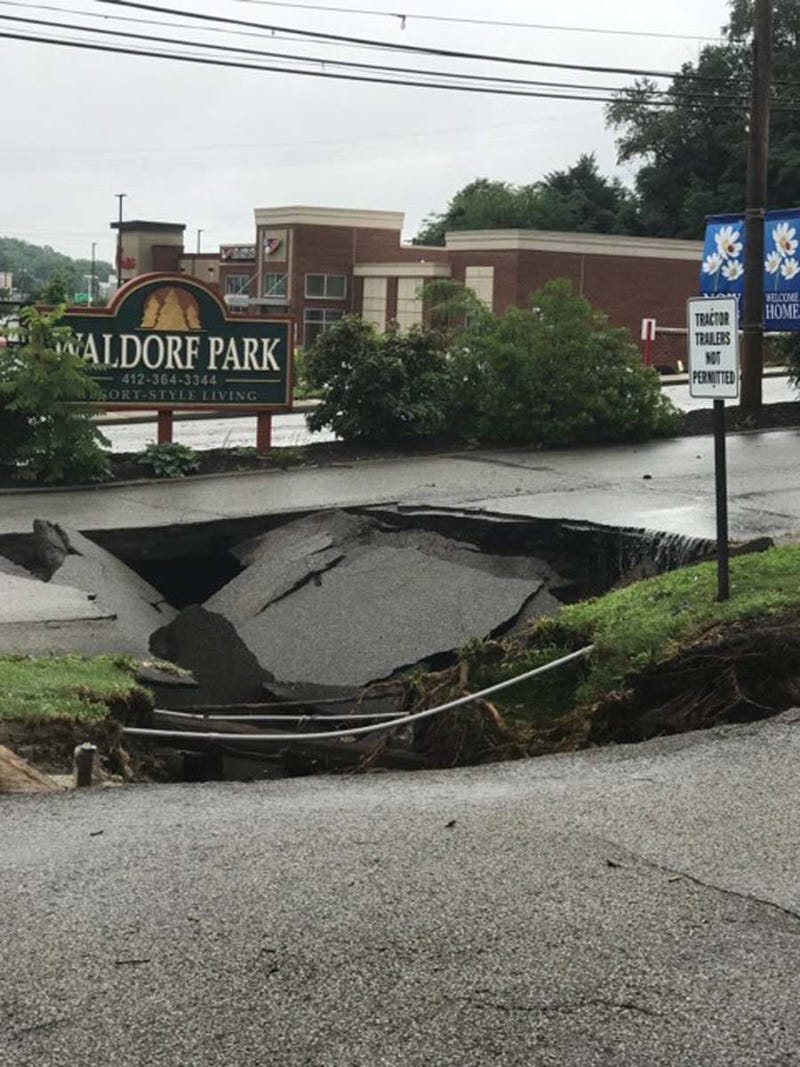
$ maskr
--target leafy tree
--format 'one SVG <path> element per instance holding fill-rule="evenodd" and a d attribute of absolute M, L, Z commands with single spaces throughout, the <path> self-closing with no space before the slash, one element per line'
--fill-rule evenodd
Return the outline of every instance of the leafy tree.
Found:
<path fill-rule="evenodd" d="M 56 274 L 52 276 L 43 289 L 41 296 L 41 301 L 50 306 L 54 306 L 67 303 L 68 297 L 66 282 L 61 276 Z"/>
<path fill-rule="evenodd" d="M 404 335 L 393 329 L 380 336 L 373 325 L 357 317 L 346 317 L 322 332 L 306 355 L 306 377 L 309 387 L 321 395 L 321 404 L 306 418 L 312 431 L 328 427 L 345 440 L 375 444 L 394 443 L 403 440 L 427 437 L 445 432 L 448 428 L 453 383 L 451 371 L 439 334 L 414 328 Z"/>
<path fill-rule="evenodd" d="M 585 154 L 569 169 L 549 173 L 542 180 L 531 184 L 515 186 L 505 182 L 476 179 L 454 195 L 445 213 L 430 215 L 415 239 L 418 244 L 442 244 L 447 230 L 511 228 L 530 228 L 550 230 L 610 233 L 640 233 L 635 197 L 618 179 L 609 179 L 600 174 L 594 155 Z"/>
<path fill-rule="evenodd" d="M 109 445 L 93 421 L 87 402 L 100 399 L 100 390 L 91 377 L 83 360 L 71 351 L 72 330 L 57 324 L 64 311 L 63 305 L 48 314 L 42 314 L 32 307 L 23 308 L 20 315 L 24 345 L 0 347 L 0 455 L 3 466 L 18 479 L 49 483 L 100 481 L 108 476 L 108 462 L 102 446 Z"/>
<path fill-rule="evenodd" d="M 730 18 L 722 43 L 704 46 L 697 63 L 685 63 L 669 87 L 667 107 L 652 107 L 658 87 L 651 79 L 639 80 L 608 108 L 608 123 L 619 131 L 617 143 L 619 161 L 640 163 L 635 182 L 644 233 L 651 235 L 701 238 L 706 214 L 743 211 L 745 192 L 747 129 L 753 14 L 753 0 L 729 0 Z M 795 82 L 800 53 L 800 4 L 795 0 L 775 0 L 774 108 L 771 121 L 768 205 L 772 207 L 794 206 L 800 197 L 800 130 L 791 111 L 780 111 L 780 106 L 794 100 L 794 93 L 780 82 Z M 710 81 L 698 81 L 691 75 L 700 75 Z"/>
<path fill-rule="evenodd" d="M 606 317 L 593 309 L 586 299 L 572 294 L 570 283 L 561 279 L 550 282 L 531 296 L 531 310 L 512 307 L 501 316 L 483 315 L 472 322 L 451 349 L 459 385 L 459 408 L 456 417 L 463 432 L 481 441 L 556 446 L 642 438 L 676 431 L 681 416 L 662 394 L 657 372 L 644 367 L 626 329 L 610 328 Z"/>
<path fill-rule="evenodd" d="M 25 300 L 34 301 L 39 300 L 42 289 L 54 274 L 60 275 L 65 282 L 67 295 L 71 297 L 73 293 L 87 290 L 87 277 L 91 272 L 92 267 L 90 258 L 74 259 L 47 246 L 39 246 L 16 238 L 0 237 L 0 270 L 11 271 L 14 276 L 14 287 Z M 112 271 L 111 263 L 98 259 L 95 263 L 95 274 L 98 281 L 107 281 Z"/>

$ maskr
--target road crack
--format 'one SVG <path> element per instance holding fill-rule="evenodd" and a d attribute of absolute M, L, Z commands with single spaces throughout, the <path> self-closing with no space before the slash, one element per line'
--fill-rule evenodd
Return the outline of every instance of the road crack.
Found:
<path fill-rule="evenodd" d="M 627 849 L 616 842 L 605 839 L 603 843 L 610 849 L 615 850 L 620 854 L 624 853 L 628 858 L 654 870 L 670 875 L 673 880 L 683 879 L 699 887 L 719 893 L 741 901 L 762 906 L 800 923 L 800 912 L 747 892 L 731 889 L 708 881 L 682 870 L 663 864 Z"/>

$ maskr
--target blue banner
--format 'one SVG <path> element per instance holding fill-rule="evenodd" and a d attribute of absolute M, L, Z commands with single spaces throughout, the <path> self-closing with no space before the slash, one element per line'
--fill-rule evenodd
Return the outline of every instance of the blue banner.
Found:
<path fill-rule="evenodd" d="M 781 331 L 800 330 L 800 257 L 798 253 L 800 226 L 800 209 L 768 212 L 765 219 L 764 246 L 764 328 L 768 331 Z"/>
<path fill-rule="evenodd" d="M 785 331 L 800 330 L 800 208 L 766 212 L 764 226 L 764 328 L 768 331 Z M 700 281 L 700 292 L 704 295 L 736 295 L 741 300 L 744 283 L 744 262 L 745 230 L 744 217 L 740 215 L 709 216 L 707 222 Z"/>
<path fill-rule="evenodd" d="M 700 282 L 701 295 L 722 295 L 739 294 L 743 293 L 744 277 L 744 217 L 737 215 L 721 215 L 708 217 L 707 222 Z"/>

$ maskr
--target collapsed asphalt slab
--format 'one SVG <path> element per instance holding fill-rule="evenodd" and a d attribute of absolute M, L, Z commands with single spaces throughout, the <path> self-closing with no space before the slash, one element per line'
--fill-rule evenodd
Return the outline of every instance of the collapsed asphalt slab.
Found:
<path fill-rule="evenodd" d="M 151 634 L 176 615 L 160 593 L 118 559 L 76 531 L 37 518 L 32 536 L 26 544 L 25 567 L 12 560 L 0 559 L 0 652 L 30 654 L 75 652 L 87 655 L 106 653 L 126 653 L 148 656 Z"/>
<path fill-rule="evenodd" d="M 376 517 L 332 510 L 295 521 L 234 547 L 233 553 L 245 569 L 199 608 L 190 608 L 153 637 L 153 651 L 192 669 L 204 693 L 220 699 L 219 678 L 206 666 L 223 658 L 236 667 L 227 672 L 237 700 L 245 699 L 255 661 L 265 681 L 337 689 L 358 688 L 451 653 L 471 641 L 509 631 L 537 616 L 554 614 L 561 604 L 548 588 L 563 582 L 543 560 L 519 555 L 492 555 L 471 544 L 422 529 L 406 530 L 391 527 Z"/>

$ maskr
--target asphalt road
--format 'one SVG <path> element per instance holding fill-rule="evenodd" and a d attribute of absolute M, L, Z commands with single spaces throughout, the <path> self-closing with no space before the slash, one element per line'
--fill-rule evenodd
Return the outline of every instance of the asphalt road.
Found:
<path fill-rule="evenodd" d="M 30 531 L 34 517 L 43 518 L 85 531 L 156 526 L 265 514 L 282 514 L 325 508 L 396 502 L 400 504 L 478 508 L 503 513 L 566 519 L 588 519 L 605 524 L 631 526 L 710 538 L 715 538 L 713 438 L 693 436 L 643 444 L 558 451 L 487 450 L 222 477 L 66 491 L 0 491 L 0 533 Z M 761 535 L 781 536 L 800 529 L 800 471 L 797 430 L 767 433 L 730 435 L 728 442 L 730 532 L 737 541 Z"/>
<path fill-rule="evenodd" d="M 796 1065 L 800 1047 L 800 892 L 798 888 L 800 713 L 788 713 L 779 721 L 582 754 L 446 772 L 287 780 L 253 785 L 157 786 L 0 801 L 0 1059 L 6 1067 L 185 1065 L 240 1067 L 504 1067 L 609 1065 L 615 1067 Z"/>

